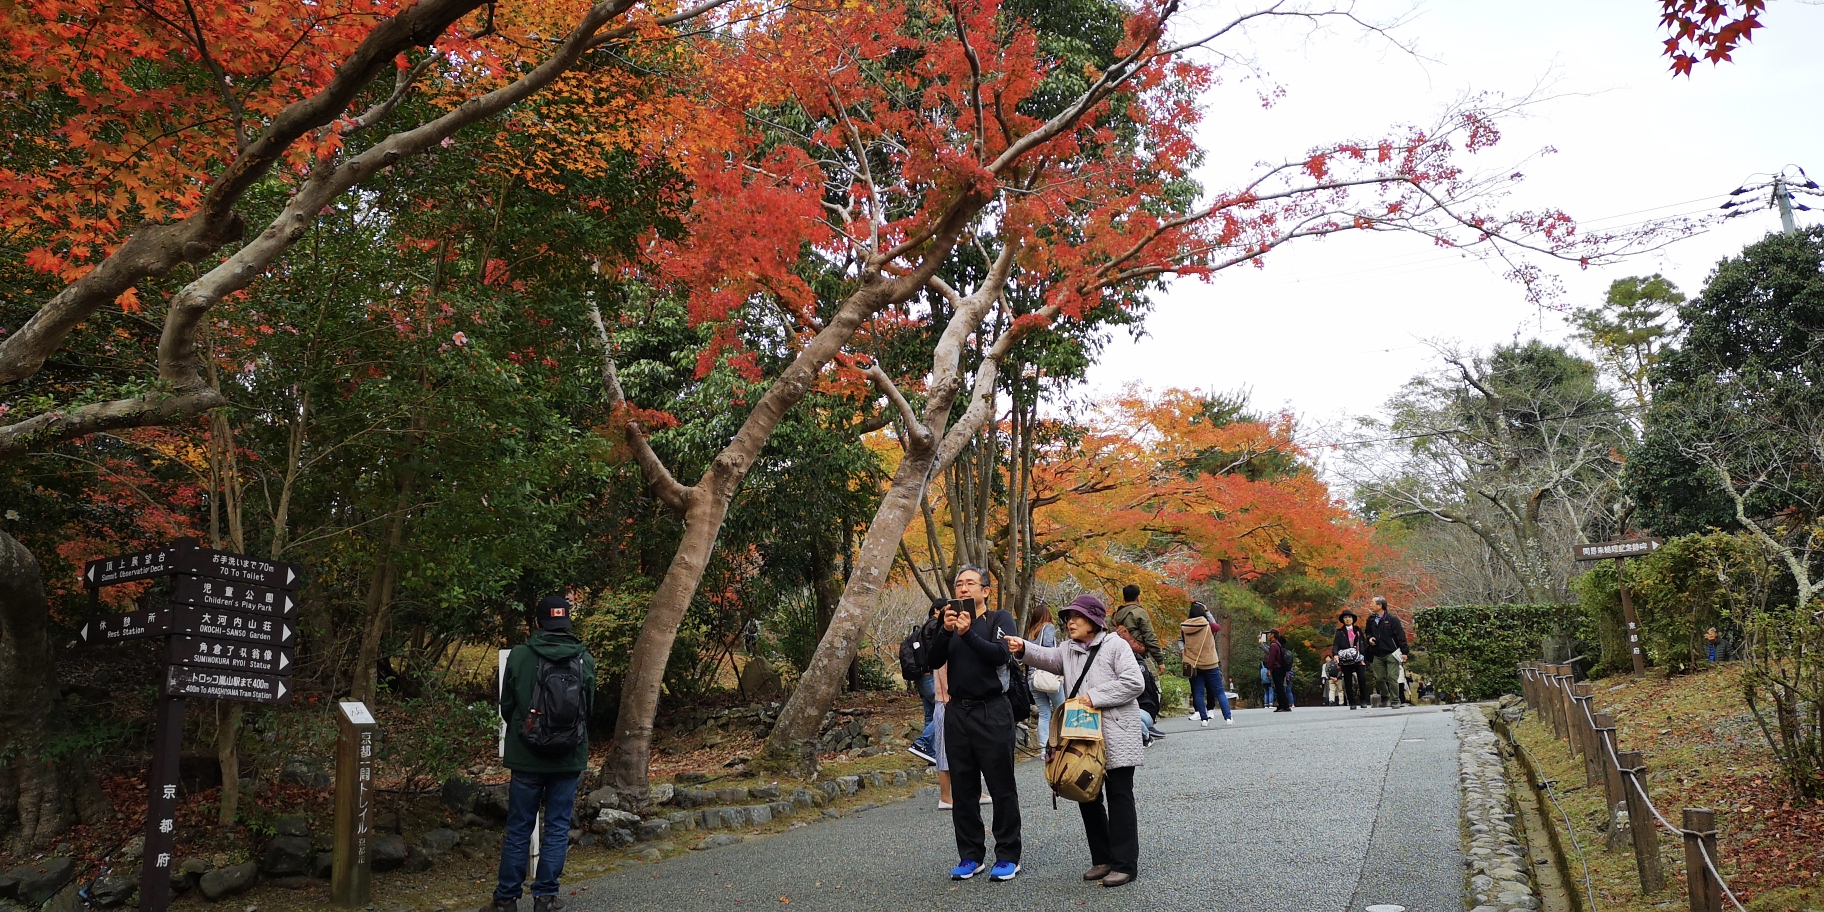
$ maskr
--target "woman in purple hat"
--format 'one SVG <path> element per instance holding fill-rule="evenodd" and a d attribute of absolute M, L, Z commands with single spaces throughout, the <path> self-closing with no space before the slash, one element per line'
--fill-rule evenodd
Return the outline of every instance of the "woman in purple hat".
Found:
<path fill-rule="evenodd" d="M 1140 665 L 1124 642 L 1106 634 L 1107 610 L 1103 602 L 1093 595 L 1081 595 L 1058 613 L 1069 639 L 1061 646 L 1049 647 L 1016 637 L 1005 637 L 1009 650 L 1029 666 L 1063 676 L 1062 695 L 1076 694 L 1065 706 L 1077 701 L 1101 712 L 1107 777 L 1097 801 L 1079 804 L 1093 863 L 1083 879 L 1114 888 L 1131 882 L 1137 875 L 1139 844 L 1134 788 L 1134 769 L 1144 764 L 1141 711 L 1136 701 L 1145 687 Z"/>

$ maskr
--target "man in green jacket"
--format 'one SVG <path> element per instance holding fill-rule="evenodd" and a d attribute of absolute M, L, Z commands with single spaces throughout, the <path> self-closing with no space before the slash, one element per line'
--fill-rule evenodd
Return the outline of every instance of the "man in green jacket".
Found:
<path fill-rule="evenodd" d="M 558 894 L 578 784 L 589 757 L 587 724 L 595 688 L 594 660 L 581 641 L 570 632 L 572 607 L 567 598 L 555 595 L 542 598 L 534 612 L 537 629 L 526 643 L 513 648 L 508 657 L 500 699 L 501 717 L 505 723 L 504 764 L 513 774 L 509 788 L 507 825 L 494 900 L 480 912 L 510 912 L 516 910 L 528 872 L 531 835 L 541 807 L 544 813 L 539 863 L 531 889 L 534 912 L 557 912 L 565 907 Z"/>
<path fill-rule="evenodd" d="M 1164 651 L 1156 634 L 1150 614 L 1138 601 L 1141 591 L 1139 585 L 1127 584 L 1122 591 L 1124 602 L 1109 618 L 1111 624 L 1117 627 L 1124 627 L 1144 648 L 1144 659 L 1141 664 L 1150 692 L 1158 694 L 1158 672 L 1164 660 Z M 1164 733 L 1158 730 L 1151 716 L 1143 710 L 1149 740 L 1164 737 Z"/>

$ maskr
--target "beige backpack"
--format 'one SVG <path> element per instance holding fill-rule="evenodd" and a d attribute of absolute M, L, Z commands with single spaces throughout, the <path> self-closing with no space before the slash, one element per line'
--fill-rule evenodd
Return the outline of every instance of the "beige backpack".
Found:
<path fill-rule="evenodd" d="M 1054 804 L 1058 796 L 1081 803 L 1097 801 L 1106 777 L 1106 758 L 1104 742 L 1101 738 L 1063 737 L 1064 720 L 1070 700 L 1074 698 L 1088 675 L 1102 644 L 1098 644 L 1091 652 L 1083 672 L 1061 706 L 1052 715 L 1045 761 L 1046 778 L 1054 794 Z"/>

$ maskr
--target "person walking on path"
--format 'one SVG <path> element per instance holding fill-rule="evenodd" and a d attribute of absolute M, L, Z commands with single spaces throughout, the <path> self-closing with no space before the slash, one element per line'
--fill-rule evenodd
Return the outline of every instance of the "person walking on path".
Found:
<path fill-rule="evenodd" d="M 1210 620 L 1202 603 L 1192 602 L 1190 615 L 1181 625 L 1181 657 L 1186 674 L 1189 678 L 1194 712 L 1191 717 L 1198 719 L 1204 728 L 1209 724 L 1209 706 L 1212 701 L 1219 706 L 1226 724 L 1233 724 L 1232 715 L 1223 683 L 1215 635 L 1221 628 Z"/>
<path fill-rule="evenodd" d="M 942 702 L 939 698 L 938 670 L 931 666 L 929 647 L 940 631 L 943 623 L 942 614 L 948 603 L 947 599 L 934 599 L 929 607 L 927 618 L 920 628 L 909 636 L 907 642 L 915 642 L 920 662 L 926 670 L 919 680 L 918 686 L 921 699 L 925 706 L 925 726 L 919 737 L 908 746 L 907 751 L 930 763 L 939 764 L 940 773 L 948 767 L 940 762 L 936 746 L 942 719 Z M 906 643 L 902 643 L 902 653 L 905 649 Z"/>
<path fill-rule="evenodd" d="M 1164 651 L 1155 631 L 1150 614 L 1138 601 L 1141 591 L 1138 585 L 1126 584 L 1122 592 L 1124 602 L 1109 619 L 1110 624 L 1144 655 L 1142 669 L 1149 690 L 1158 692 L 1158 672 L 1165 659 Z M 1150 713 L 1144 727 L 1149 740 L 1163 738 L 1165 734 L 1158 730 Z"/>
<path fill-rule="evenodd" d="M 1063 692 L 1055 687 L 1049 690 L 1040 687 L 1040 683 L 1050 685 L 1059 683 L 1059 679 L 1052 672 L 1042 672 L 1049 680 L 1034 680 L 1031 689 L 1034 699 L 1038 726 L 1033 730 L 1039 743 L 1043 744 L 1050 729 L 1050 719 Z M 1034 606 L 1024 638 L 1045 647 L 1058 646 L 1057 631 L 1050 608 L 1041 603 Z"/>
<path fill-rule="evenodd" d="M 1333 646 L 1340 677 L 1343 698 L 1351 710 L 1367 705 L 1366 658 L 1367 635 L 1357 624 L 1359 618 L 1353 611 L 1345 610 L 1338 615 L 1339 626 L 1333 638 Z"/>
<path fill-rule="evenodd" d="M 1015 724 L 1007 694 L 1011 685 L 1010 652 L 1005 638 L 1017 635 L 1017 625 L 1006 611 L 987 609 L 988 578 L 985 570 L 967 565 L 958 570 L 953 586 L 958 598 L 945 610 L 943 628 L 931 644 L 933 665 L 947 669 L 948 704 L 944 724 L 944 743 L 951 774 L 952 816 L 960 861 L 950 876 L 956 880 L 968 879 L 984 870 L 986 849 L 979 800 L 984 781 L 992 803 L 996 860 L 989 873 L 992 880 L 1011 881 L 1018 873 L 1022 849 L 1020 809 L 1014 770 Z"/>
<path fill-rule="evenodd" d="M 558 895 L 578 783 L 589 757 L 587 723 L 595 690 L 595 661 L 581 641 L 570 632 L 572 607 L 567 598 L 555 595 L 540 599 L 533 614 L 537 629 L 525 644 L 515 646 L 508 655 L 500 697 L 500 714 L 505 723 L 504 764 L 511 772 L 506 829 L 493 899 L 481 912 L 516 911 L 528 873 L 531 835 L 542 807 L 544 818 L 538 865 L 531 888 L 534 912 L 557 912 L 565 907 Z"/>
<path fill-rule="evenodd" d="M 1278 629 L 1270 631 L 1266 657 L 1267 666 L 1273 677 L 1274 688 L 1279 699 L 1275 712 L 1286 712 L 1292 710 L 1290 682 L 1293 660 L 1292 654 L 1287 646 L 1283 635 Z"/>
<path fill-rule="evenodd" d="M 1376 595 L 1373 600 L 1375 608 L 1365 627 L 1368 645 L 1366 653 L 1372 669 L 1376 690 L 1382 697 L 1385 705 L 1395 708 L 1401 706 L 1401 693 L 1399 686 L 1401 675 L 1401 664 L 1409 655 L 1407 640 L 1400 620 L 1391 614 L 1386 598 Z"/>
<path fill-rule="evenodd" d="M 1145 764 L 1141 716 L 1137 700 L 1144 687 L 1140 665 L 1120 640 L 1109 643 L 1105 605 L 1093 595 L 1080 595 L 1060 612 L 1069 640 L 1064 646 L 1048 647 L 1009 636 L 1006 647 L 1029 666 L 1063 676 L 1064 693 L 1077 692 L 1073 701 L 1101 713 L 1106 772 L 1103 788 L 1095 801 L 1079 803 L 1093 866 L 1083 875 L 1085 881 L 1100 882 L 1103 887 L 1118 887 L 1132 882 L 1138 875 L 1139 832 L 1134 792 L 1135 769 Z"/>
<path fill-rule="evenodd" d="M 1340 690 L 1338 677 L 1339 669 L 1333 650 L 1326 654 L 1320 669 L 1320 684 L 1322 695 L 1321 705 L 1329 706 L 1340 705 Z"/>

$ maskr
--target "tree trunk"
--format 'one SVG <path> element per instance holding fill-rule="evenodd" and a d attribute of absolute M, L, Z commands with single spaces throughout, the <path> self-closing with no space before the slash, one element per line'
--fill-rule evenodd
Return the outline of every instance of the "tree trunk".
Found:
<path fill-rule="evenodd" d="M 86 758 L 79 753 L 57 750 L 57 738 L 69 730 L 69 718 L 60 697 L 49 633 L 49 613 L 38 562 L 28 550 L 4 531 L 0 531 L 0 827 L 6 851 L 17 856 L 48 845 L 74 825 L 101 823 L 111 812 L 106 798 L 89 772 Z"/>
<path fill-rule="evenodd" d="M 847 671 L 857 657 L 857 648 L 865 623 L 874 614 L 904 534 L 917 514 L 937 449 L 935 441 L 919 449 L 908 448 L 866 534 L 854 569 L 833 617 L 813 657 L 787 701 L 756 764 L 764 768 L 808 774 L 816 770 L 815 744 L 824 713 L 836 698 Z"/>
<path fill-rule="evenodd" d="M 654 723 L 666 668 L 679 627 L 701 581 L 732 496 L 732 483 L 726 496 L 714 496 L 701 484 L 690 499 L 685 521 L 685 533 L 652 602 L 633 649 L 624 683 L 614 739 L 602 771 L 605 784 L 639 799 L 648 794 L 648 772 Z"/>
<path fill-rule="evenodd" d="M 410 504 L 415 489 L 415 470 L 407 468 L 401 472 L 393 515 L 390 519 L 375 562 L 367 596 L 366 616 L 351 682 L 351 700 L 371 703 L 377 694 L 377 676 L 380 648 L 393 599 L 392 594 L 398 570 L 394 555 L 402 543 Z M 412 434 L 413 451 L 421 438 L 421 426 Z"/>
<path fill-rule="evenodd" d="M 240 793 L 239 760 L 238 745 L 243 713 L 244 703 L 217 700 L 217 725 L 216 748 L 222 780 L 218 810 L 218 823 L 223 826 L 231 826 L 237 817 Z"/>

